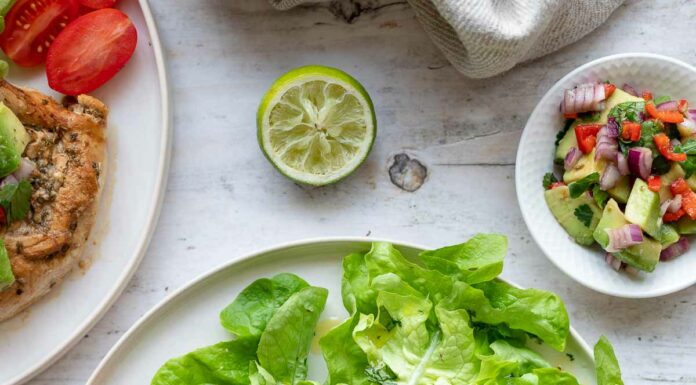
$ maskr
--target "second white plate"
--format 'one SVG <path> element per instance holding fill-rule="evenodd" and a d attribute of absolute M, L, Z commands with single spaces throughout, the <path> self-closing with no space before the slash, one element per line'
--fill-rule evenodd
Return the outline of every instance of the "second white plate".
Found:
<path fill-rule="evenodd" d="M 345 319 L 348 315 L 342 305 L 341 295 L 342 257 L 350 253 L 368 251 L 373 240 L 368 238 L 343 238 L 304 241 L 281 246 L 237 259 L 200 277 L 178 290 L 149 312 L 125 334 L 104 359 L 89 380 L 88 384 L 111 385 L 147 384 L 160 366 L 170 358 L 184 354 L 197 348 L 232 338 L 219 324 L 219 313 L 245 287 L 258 278 L 269 277 L 281 272 L 291 272 L 299 275 L 313 285 L 328 288 L 329 295 L 322 319 Z M 572 328 L 566 351 L 574 357 L 573 362 L 565 354 L 556 352 L 549 348 L 540 347 L 539 352 L 547 358 L 551 364 L 572 372 L 581 383 L 589 385 L 595 384 L 592 354 L 586 344 Z M 309 378 L 319 380 L 326 378 L 326 370 L 319 352 L 312 352 L 309 365 Z M 412 257 L 424 248 L 411 245 L 395 245 L 408 257 Z"/>

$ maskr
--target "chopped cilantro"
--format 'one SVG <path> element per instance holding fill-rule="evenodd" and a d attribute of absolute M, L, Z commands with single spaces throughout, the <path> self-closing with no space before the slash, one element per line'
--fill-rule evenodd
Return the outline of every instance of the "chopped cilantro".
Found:
<path fill-rule="evenodd" d="M 613 107 L 610 111 L 608 115 L 610 117 L 614 117 L 618 123 L 628 120 L 634 122 L 640 122 L 640 115 L 644 110 L 644 102 L 625 102 L 617 105 Z"/>
<path fill-rule="evenodd" d="M 544 175 L 542 184 L 544 189 L 547 190 L 553 183 L 558 182 L 558 181 L 554 174 L 550 172 Z"/>
<path fill-rule="evenodd" d="M 592 185 L 599 182 L 600 176 L 598 172 L 595 172 L 579 180 L 568 185 L 569 190 L 569 194 L 571 198 L 577 198 L 592 187 Z"/>
<path fill-rule="evenodd" d="M 696 140 L 691 138 L 690 138 L 680 145 L 674 147 L 674 152 L 677 153 L 685 153 L 688 155 L 696 155 Z"/>
<path fill-rule="evenodd" d="M 8 223 L 23 219 L 27 216 L 30 206 L 30 200 L 32 192 L 31 184 L 25 180 L 23 180 L 18 183 L 6 184 L 0 191 L 0 204 L 4 208 Z"/>
<path fill-rule="evenodd" d="M 595 184 L 592 189 L 592 194 L 595 201 L 597 203 L 599 207 L 603 209 L 605 205 L 609 198 L 609 194 L 605 191 L 601 190 L 599 185 Z"/>
<path fill-rule="evenodd" d="M 584 204 L 579 206 L 575 209 L 574 214 L 579 221 L 583 223 L 586 227 L 590 227 L 592 220 L 593 216 L 593 212 L 588 204 Z"/>

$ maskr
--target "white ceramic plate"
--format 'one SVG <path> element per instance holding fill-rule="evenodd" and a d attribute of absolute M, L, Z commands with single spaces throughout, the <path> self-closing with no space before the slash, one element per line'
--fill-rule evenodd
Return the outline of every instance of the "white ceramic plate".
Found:
<path fill-rule="evenodd" d="M 327 288 L 329 295 L 322 319 L 345 319 L 348 315 L 343 307 L 340 293 L 342 270 L 341 261 L 343 256 L 353 252 L 364 252 L 369 251 L 371 238 L 334 238 L 330 239 L 311 240 L 284 245 L 239 258 L 199 277 L 173 293 L 144 316 L 123 336 L 102 361 L 89 380 L 87 385 L 148 384 L 157 370 L 166 360 L 186 353 L 196 348 L 216 343 L 231 338 L 219 323 L 219 312 L 245 287 L 257 278 L 268 277 L 281 272 L 292 272 L 306 279 L 310 284 Z M 575 374 L 582 384 L 595 384 L 592 354 L 584 341 L 575 331 L 571 330 L 567 351 L 576 358 L 571 362 L 566 355 L 543 347 L 539 350 L 554 366 L 559 365 Z M 326 370 L 319 352 L 312 351 L 309 365 L 309 378 L 322 381 L 326 376 Z M 400 244 L 399 249 L 409 258 L 424 248 L 417 246 Z"/>
<path fill-rule="evenodd" d="M 6 322 L 0 324 L 0 384 L 17 384 L 25 381 L 48 366 L 64 353 L 84 335 L 106 311 L 122 291 L 143 256 L 156 221 L 164 188 L 168 161 L 170 136 L 167 85 L 159 39 L 146 1 L 122 0 L 118 5 L 135 23 L 138 33 L 138 44 L 133 58 L 117 76 L 93 94 L 107 103 L 109 108 L 107 180 L 97 218 L 85 255 L 91 258 L 90 266 L 76 272 L 45 298 L 25 312 Z M 43 68 L 25 70 L 12 66 L 8 79 L 16 84 L 28 86 L 49 92 Z"/>
<path fill-rule="evenodd" d="M 580 283 L 599 292 L 619 297 L 640 298 L 661 296 L 686 288 L 696 282 L 696 253 L 694 249 L 670 262 L 660 263 L 653 273 L 642 273 L 637 277 L 615 272 L 604 262 L 604 254 L 599 247 L 584 247 L 575 243 L 557 222 L 545 203 L 541 182 L 544 174 L 552 170 L 555 136 L 564 123 L 559 108 L 563 90 L 581 83 L 609 80 L 620 87 L 627 82 L 639 90 L 648 89 L 658 95 L 670 95 L 676 98 L 696 99 L 696 69 L 688 64 L 664 56 L 642 53 L 631 53 L 604 57 L 581 66 L 558 81 L 546 94 L 533 111 L 524 130 L 518 149 L 516 165 L 516 187 L 519 204 L 525 221 L 534 239 L 549 259 L 564 272 Z"/>

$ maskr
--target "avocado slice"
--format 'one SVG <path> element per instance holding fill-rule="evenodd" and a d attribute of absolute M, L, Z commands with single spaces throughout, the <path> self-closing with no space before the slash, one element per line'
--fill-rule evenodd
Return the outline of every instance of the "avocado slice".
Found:
<path fill-rule="evenodd" d="M 629 265 L 642 270 L 649 271 L 653 271 L 658 262 L 662 248 L 660 243 L 648 237 L 644 237 L 644 241 L 640 244 L 631 246 L 621 251 L 612 253 L 615 257 Z M 606 250 L 609 242 L 609 237 L 606 231 L 608 229 L 619 228 L 629 223 L 620 209 L 617 202 L 613 199 L 610 199 L 605 206 L 602 216 L 593 234 L 594 238 L 601 247 Z"/>
<path fill-rule="evenodd" d="M 677 230 L 674 226 L 666 224 L 661 225 L 661 235 L 660 242 L 663 249 L 664 249 L 675 243 L 679 240 L 680 236 Z"/>
<path fill-rule="evenodd" d="M 585 245 L 591 245 L 593 242 L 592 234 L 599 221 L 601 214 L 601 210 L 593 199 L 587 194 L 583 194 L 579 197 L 574 199 L 569 196 L 569 191 L 567 186 L 560 186 L 544 192 L 544 196 L 548 206 L 554 216 L 559 223 L 566 231 L 578 244 Z M 590 222 L 590 226 L 587 226 L 576 217 L 575 210 L 586 204 L 591 210 L 593 215 Z"/>
<path fill-rule="evenodd" d="M 665 201 L 673 197 L 670 189 L 670 185 L 676 180 L 685 176 L 685 173 L 679 164 L 673 163 L 668 172 L 660 176 L 661 187 L 659 193 L 660 198 L 661 202 Z"/>
<path fill-rule="evenodd" d="M 677 226 L 677 230 L 679 234 L 696 234 L 696 222 L 687 216 L 684 216 L 678 220 L 676 226 Z"/>
<path fill-rule="evenodd" d="M 631 189 L 630 184 L 630 180 L 629 176 L 622 176 L 617 182 L 614 188 L 607 190 L 608 194 L 618 202 L 621 203 L 626 203 L 629 197 Z"/>
<path fill-rule="evenodd" d="M 599 119 L 599 123 L 606 124 L 608 119 L 608 115 L 612 108 L 619 104 L 627 102 L 642 102 L 645 100 L 642 98 L 633 96 L 620 89 L 617 88 L 614 92 L 606 101 L 605 108 L 600 115 Z"/>
<path fill-rule="evenodd" d="M 603 159 L 595 160 L 595 150 L 593 149 L 590 153 L 582 155 L 573 168 L 564 172 L 563 181 L 567 184 L 577 181 L 595 172 L 599 172 L 601 174 L 606 166 L 606 163 Z"/>
<path fill-rule="evenodd" d="M 649 190 L 647 183 L 640 179 L 636 179 L 632 190 L 626 205 L 625 218 L 631 223 L 638 224 L 646 233 L 659 240 L 661 236 L 660 229 L 661 224 L 660 209 L 660 199 L 658 193 Z"/>
<path fill-rule="evenodd" d="M 15 279 L 14 275 L 12 271 L 11 265 L 7 251 L 4 245 L 4 242 L 0 238 L 0 291 L 5 289 L 14 283 Z"/>
<path fill-rule="evenodd" d="M 2 103 L 0 103 L 0 177 L 3 177 L 13 172 L 19 167 L 22 154 L 30 138 L 24 126 L 10 109 Z"/>
<path fill-rule="evenodd" d="M 567 131 L 564 136 L 559 142 L 556 148 L 555 157 L 555 162 L 562 164 L 571 147 L 575 147 L 578 148 L 577 140 L 574 129 L 580 122 L 577 118 L 571 125 Z"/>

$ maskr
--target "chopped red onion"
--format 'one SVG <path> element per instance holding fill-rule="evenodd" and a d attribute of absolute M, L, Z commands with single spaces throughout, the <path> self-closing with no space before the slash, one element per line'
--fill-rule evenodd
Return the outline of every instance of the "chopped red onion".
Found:
<path fill-rule="evenodd" d="M 36 168 L 36 166 L 34 162 L 27 158 L 21 158 L 21 162 L 19 167 L 12 175 L 18 180 L 23 180 L 28 178 Z"/>
<path fill-rule="evenodd" d="M 564 168 L 565 170 L 569 170 L 573 168 L 577 163 L 580 158 L 581 158 L 582 154 L 576 147 L 571 147 L 565 158 L 564 163 Z"/>
<path fill-rule="evenodd" d="M 671 146 L 673 147 L 681 145 L 681 143 L 678 139 L 674 138 L 675 139 L 671 139 L 670 142 Z"/>
<path fill-rule="evenodd" d="M 622 90 L 629 94 L 633 96 L 638 97 L 639 95 L 635 88 L 628 84 L 629 83 L 624 83 L 622 87 Z"/>
<path fill-rule="evenodd" d="M 652 157 L 652 152 L 649 148 L 641 147 L 634 147 L 629 149 L 628 156 L 628 163 L 630 171 L 635 175 L 640 177 L 645 180 L 649 177 L 651 170 L 653 158 Z"/>
<path fill-rule="evenodd" d="M 616 138 L 611 138 L 609 130 L 608 125 L 602 127 L 598 132 L 597 137 L 597 141 L 595 155 L 595 160 L 602 159 L 606 159 L 612 162 L 616 157 L 617 152 L 618 154 L 618 142 Z"/>
<path fill-rule="evenodd" d="M 683 254 L 688 251 L 689 247 L 689 243 L 687 237 L 681 236 L 677 242 L 671 245 L 662 251 L 660 255 L 660 261 L 667 261 L 675 258 Z"/>
<path fill-rule="evenodd" d="M 677 102 L 672 100 L 673 101 L 668 101 L 660 104 L 656 106 L 657 110 L 660 111 L 677 111 L 678 109 L 678 104 Z"/>
<path fill-rule="evenodd" d="M 597 84 L 588 83 L 586 84 L 582 84 L 572 89 L 568 89 L 564 90 L 564 99 L 561 105 L 561 113 L 568 114 L 593 111 L 600 111 L 605 107 L 603 102 L 606 98 L 604 86 L 605 85 L 597 83 Z"/>
<path fill-rule="evenodd" d="M 622 262 L 618 259 L 614 257 L 611 253 L 606 253 L 605 257 L 605 261 L 616 271 L 620 270 L 622 266 Z"/>
<path fill-rule="evenodd" d="M 4 187 L 6 185 L 10 184 L 14 184 L 18 183 L 18 180 L 11 174 L 9 175 L 7 175 L 0 183 L 0 188 Z"/>
<path fill-rule="evenodd" d="M 670 206 L 669 204 L 668 211 L 671 213 L 676 213 L 682 206 L 682 195 L 680 194 L 676 194 L 673 199 L 669 200 L 670 202 Z"/>
<path fill-rule="evenodd" d="M 607 135 L 611 138 L 618 138 L 619 134 L 619 126 L 614 117 L 610 117 L 608 118 L 607 127 Z"/>
<path fill-rule="evenodd" d="M 601 176 L 600 181 L 600 189 L 606 191 L 614 187 L 618 181 L 622 177 L 618 169 L 614 164 L 610 163 L 605 168 Z"/>
<path fill-rule="evenodd" d="M 686 114 L 687 118 L 691 119 L 692 120 L 696 120 L 696 109 L 689 109 Z"/>
<path fill-rule="evenodd" d="M 606 251 L 611 252 L 615 252 L 626 248 L 627 247 L 642 243 L 644 239 L 641 228 L 635 224 L 627 224 L 621 227 L 605 230 L 609 237 L 609 242 L 606 248 Z"/>
<path fill-rule="evenodd" d="M 626 157 L 624 156 L 622 152 L 617 152 L 616 162 L 618 170 L 619 170 L 620 174 L 624 176 L 630 174 L 630 171 Z"/>

